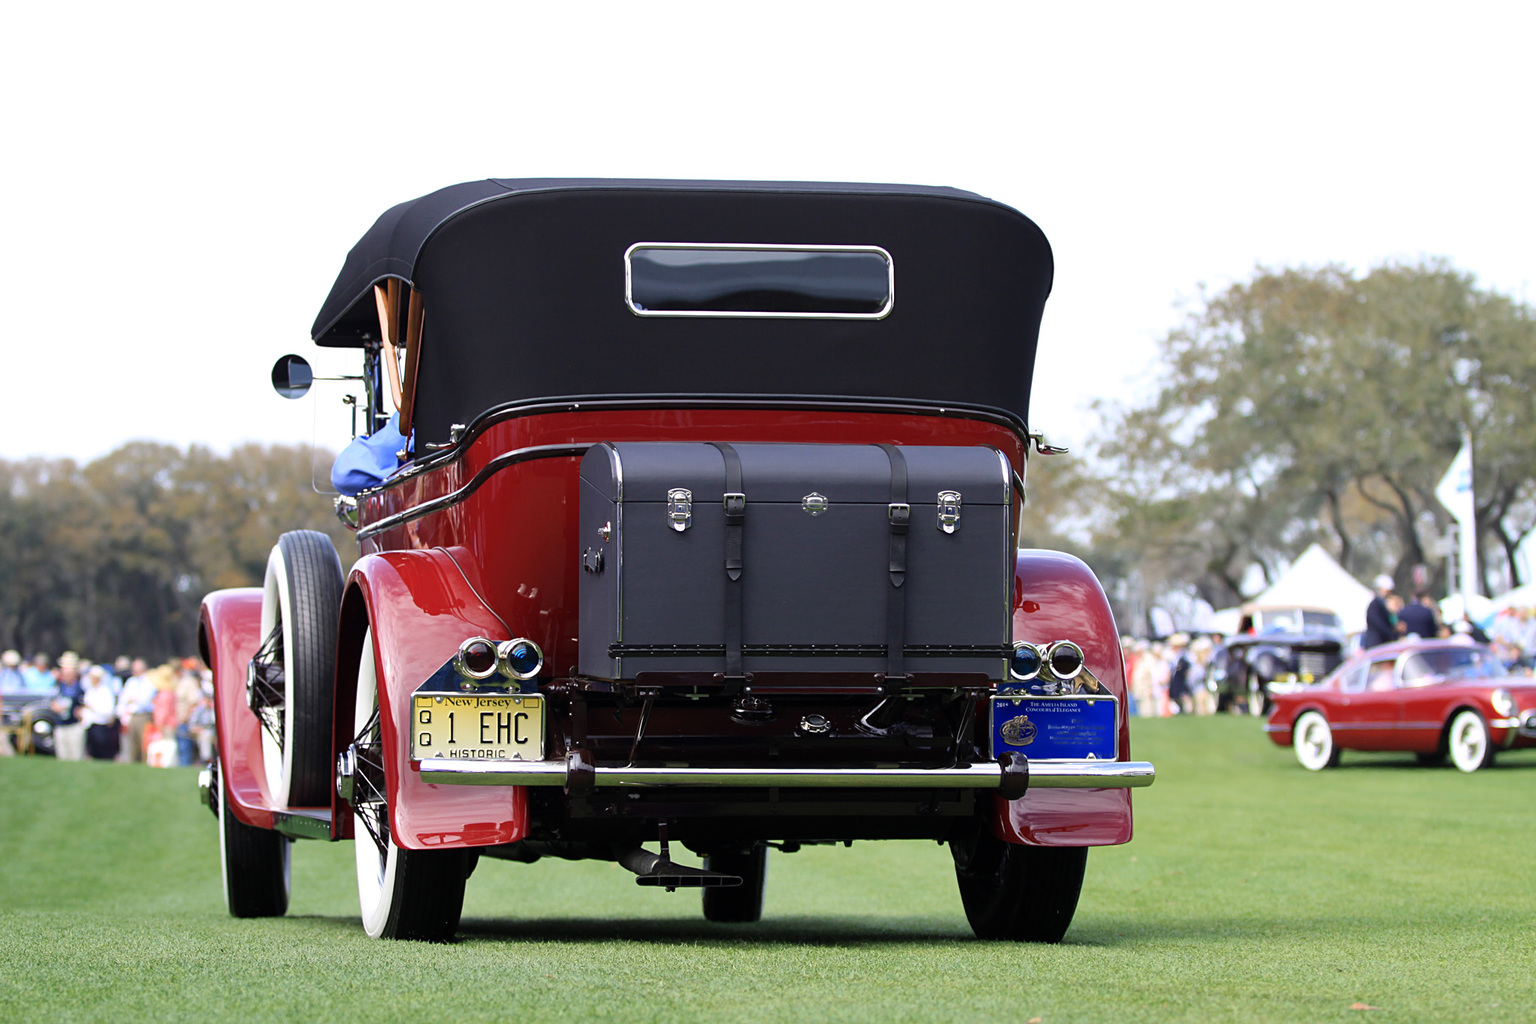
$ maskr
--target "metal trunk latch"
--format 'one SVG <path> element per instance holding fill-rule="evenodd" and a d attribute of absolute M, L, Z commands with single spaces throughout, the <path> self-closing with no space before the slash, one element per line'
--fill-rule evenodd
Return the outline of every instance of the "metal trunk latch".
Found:
<path fill-rule="evenodd" d="M 674 488 L 667 491 L 667 517 L 671 527 L 674 531 L 683 532 L 691 526 L 692 511 L 692 495 L 690 490 L 683 488 Z"/>
<path fill-rule="evenodd" d="M 941 490 L 937 496 L 937 524 L 939 529 L 946 534 L 953 534 L 956 530 L 960 521 L 961 503 L 961 493 L 953 490 Z"/>

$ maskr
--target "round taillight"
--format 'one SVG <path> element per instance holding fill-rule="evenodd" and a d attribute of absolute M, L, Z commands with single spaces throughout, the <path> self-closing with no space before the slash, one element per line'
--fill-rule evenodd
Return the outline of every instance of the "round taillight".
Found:
<path fill-rule="evenodd" d="M 533 641 L 521 637 L 503 643 L 497 648 L 501 671 L 510 678 L 517 680 L 526 680 L 535 677 L 543 666 L 543 656 L 540 647 Z"/>
<path fill-rule="evenodd" d="M 481 680 L 488 678 L 498 670 L 498 654 L 496 645 L 490 640 L 483 638 L 472 638 L 462 642 L 454 660 L 454 668 L 461 675 L 468 679 Z"/>
<path fill-rule="evenodd" d="M 1042 666 L 1042 657 L 1039 649 L 1032 644 L 1025 642 L 1015 642 L 1009 657 L 1009 673 L 1014 680 L 1025 681 L 1037 678 Z"/>
<path fill-rule="evenodd" d="M 1084 665 L 1084 655 L 1080 647 L 1071 641 L 1062 640 L 1055 642 L 1048 646 L 1045 652 L 1045 659 L 1053 676 L 1059 680 L 1065 681 L 1073 679 L 1079 675 Z"/>

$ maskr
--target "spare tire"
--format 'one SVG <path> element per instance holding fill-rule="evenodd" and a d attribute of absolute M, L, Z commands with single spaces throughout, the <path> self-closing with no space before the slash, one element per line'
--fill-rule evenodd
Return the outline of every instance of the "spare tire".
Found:
<path fill-rule="evenodd" d="M 263 590 L 261 629 L 263 641 L 252 664 L 251 706 L 262 720 L 263 759 L 269 792 L 276 805 L 293 807 L 329 805 L 332 791 L 331 735 L 340 604 L 344 582 L 339 558 L 329 537 L 317 531 L 303 530 L 283 534 L 269 556 Z"/>

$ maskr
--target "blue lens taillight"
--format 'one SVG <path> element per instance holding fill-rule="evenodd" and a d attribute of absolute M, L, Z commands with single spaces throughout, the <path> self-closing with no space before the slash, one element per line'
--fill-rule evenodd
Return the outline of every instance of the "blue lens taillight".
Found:
<path fill-rule="evenodd" d="M 1042 657 L 1040 651 L 1033 645 L 1026 642 L 1018 642 L 1013 645 L 1009 658 L 1009 673 L 1014 680 L 1025 681 L 1037 678 L 1042 666 Z"/>
<path fill-rule="evenodd" d="M 527 639 L 519 638 L 502 643 L 498 650 L 501 668 L 504 674 L 513 679 L 522 680 L 534 678 L 543 666 L 543 658 L 542 651 L 536 643 Z"/>

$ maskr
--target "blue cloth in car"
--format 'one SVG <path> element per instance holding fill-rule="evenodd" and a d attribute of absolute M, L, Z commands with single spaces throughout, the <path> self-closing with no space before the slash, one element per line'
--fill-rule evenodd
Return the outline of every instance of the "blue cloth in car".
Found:
<path fill-rule="evenodd" d="M 354 496 L 363 490 L 378 485 L 398 470 L 400 461 L 397 453 L 407 448 L 406 438 L 400 433 L 397 413 L 371 435 L 354 438 L 336 458 L 331 473 L 332 486 L 343 495 Z"/>

